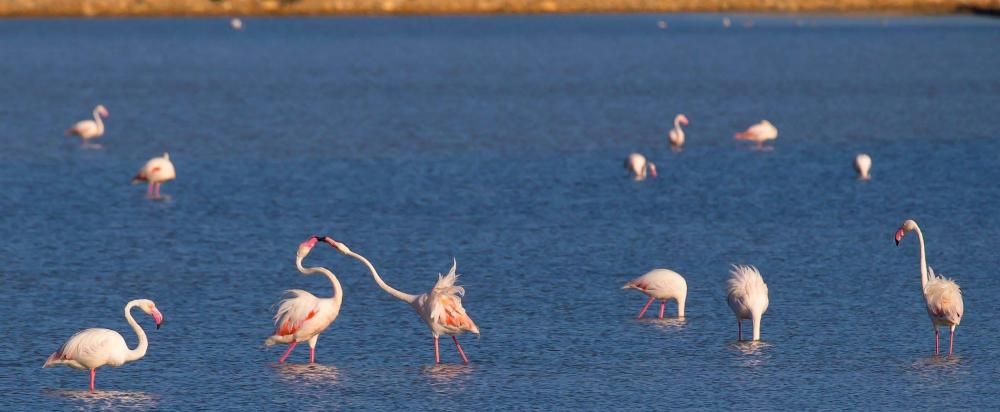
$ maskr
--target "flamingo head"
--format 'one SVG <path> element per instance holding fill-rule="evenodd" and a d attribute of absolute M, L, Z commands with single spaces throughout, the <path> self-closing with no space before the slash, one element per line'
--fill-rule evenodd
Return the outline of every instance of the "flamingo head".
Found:
<path fill-rule="evenodd" d="M 95 110 L 101 117 L 105 118 L 109 117 L 109 113 L 107 109 L 102 105 L 98 105 L 95 109 Z"/>
<path fill-rule="evenodd" d="M 144 312 L 149 315 L 153 317 L 157 329 L 160 329 L 162 323 L 164 319 L 162 314 L 156 307 L 154 302 L 147 299 L 142 299 L 137 306 Z"/>
<path fill-rule="evenodd" d="M 914 230 L 917 226 L 916 222 L 912 220 L 905 220 L 895 234 L 895 242 L 898 247 L 900 242 L 907 232 Z"/>
<path fill-rule="evenodd" d="M 685 126 L 689 125 L 689 121 L 687 117 L 683 114 L 678 114 L 675 119 L 676 122 L 680 124 Z"/>
<path fill-rule="evenodd" d="M 651 162 L 648 162 L 648 173 L 649 173 L 651 177 L 656 178 L 657 176 L 657 172 L 655 164 Z"/>
<path fill-rule="evenodd" d="M 350 250 L 347 246 L 342 243 L 335 240 L 329 237 L 325 237 L 324 241 L 326 242 L 343 254 L 346 254 L 350 252 Z"/>
<path fill-rule="evenodd" d="M 297 251 L 297 257 L 304 257 L 310 253 L 313 248 L 320 239 L 320 237 L 315 235 L 310 237 L 300 244 Z"/>

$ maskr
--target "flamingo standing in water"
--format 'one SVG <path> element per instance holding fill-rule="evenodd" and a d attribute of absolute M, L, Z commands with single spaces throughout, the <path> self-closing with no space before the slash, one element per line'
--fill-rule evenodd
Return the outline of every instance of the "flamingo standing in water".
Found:
<path fill-rule="evenodd" d="M 778 130 L 767 120 L 762 120 L 761 122 L 749 127 L 749 128 L 742 132 L 738 132 L 734 135 L 736 140 L 743 140 L 756 142 L 756 149 L 760 150 L 764 148 L 763 144 L 767 141 L 776 139 L 778 135 Z"/>
<path fill-rule="evenodd" d="M 678 114 L 674 120 L 674 128 L 669 131 L 668 138 L 673 151 L 680 151 L 685 141 L 685 135 L 681 125 L 687 126 L 690 123 L 684 114 Z"/>
<path fill-rule="evenodd" d="M 147 196 L 155 199 L 160 197 L 160 188 L 161 184 L 167 181 L 175 179 L 176 176 L 174 166 L 170 160 L 168 153 L 164 153 L 162 157 L 155 157 L 151 159 L 143 166 L 132 180 L 132 185 L 143 181 L 148 182 Z"/>
<path fill-rule="evenodd" d="M 146 334 L 130 314 L 131 308 L 138 307 L 147 314 L 152 316 L 158 330 L 164 318 L 156 307 L 153 301 L 146 299 L 139 299 L 128 302 L 124 309 L 124 313 L 126 320 L 138 337 L 138 344 L 136 349 L 129 349 L 122 335 L 113 330 L 101 328 L 91 328 L 80 331 L 73 335 L 60 349 L 49 356 L 43 366 L 44 368 L 62 365 L 77 369 L 90 369 L 90 392 L 95 392 L 95 381 L 96 369 L 105 365 L 115 367 L 143 358 L 147 351 L 148 343 Z"/>
<path fill-rule="evenodd" d="M 871 157 L 868 155 L 863 153 L 857 155 L 855 159 L 854 166 L 860 180 L 869 180 L 870 178 L 869 173 L 872 163 Z"/>
<path fill-rule="evenodd" d="M 753 341 L 760 340 L 760 324 L 762 315 L 766 312 L 769 303 L 768 288 L 757 268 L 753 266 L 733 265 L 730 272 L 731 276 L 727 283 L 727 302 L 737 318 L 738 324 L 738 339 L 742 341 L 742 319 L 751 319 L 753 327 Z"/>
<path fill-rule="evenodd" d="M 93 120 L 83 120 L 76 123 L 65 131 L 66 136 L 80 136 L 86 146 L 91 138 L 92 139 L 102 136 L 105 130 L 102 119 L 109 116 L 108 110 L 102 105 L 97 105 L 93 110 Z"/>
<path fill-rule="evenodd" d="M 648 301 L 639 314 L 637 318 L 641 319 L 648 308 L 656 298 L 661 300 L 659 318 L 663 319 L 667 301 L 672 299 L 677 301 L 678 314 L 678 318 L 683 318 L 687 291 L 687 285 L 685 279 L 679 274 L 671 270 L 665 269 L 655 269 L 645 274 L 631 280 L 624 285 L 621 289 L 636 289 L 644 293 L 650 297 Z"/>
<path fill-rule="evenodd" d="M 956 282 L 950 279 L 935 275 L 934 271 L 927 265 L 926 261 L 923 235 L 916 222 L 912 220 L 905 220 L 895 234 L 895 241 L 897 246 L 907 232 L 916 231 L 920 247 L 920 261 L 921 285 L 928 314 L 931 319 L 935 334 L 935 354 L 939 354 L 939 326 L 945 326 L 950 328 L 949 355 L 953 353 L 954 334 L 956 327 L 960 324 L 964 311 L 964 304 L 960 289 Z"/>
<path fill-rule="evenodd" d="M 319 334 L 332 324 L 339 314 L 342 302 L 342 290 L 340 282 L 332 272 L 322 267 L 303 268 L 302 263 L 303 259 L 309 254 L 318 241 L 328 239 L 324 237 L 313 236 L 300 244 L 296 256 L 296 268 L 305 275 L 320 273 L 324 275 L 331 281 L 333 288 L 333 298 L 319 298 L 304 290 L 294 289 L 286 291 L 287 298 L 279 302 L 279 307 L 274 317 L 276 331 L 265 340 L 265 346 L 269 347 L 275 344 L 289 344 L 288 348 L 277 362 L 283 363 L 298 343 L 302 341 L 308 341 L 310 348 L 310 363 L 315 363 L 315 348 Z"/>
<path fill-rule="evenodd" d="M 632 153 L 627 158 L 625 162 L 625 168 L 634 176 L 634 180 L 639 181 L 646 179 L 646 176 L 657 177 L 657 173 L 655 164 L 648 161 L 642 154 L 636 153 Z"/>
<path fill-rule="evenodd" d="M 236 30 L 242 30 L 243 28 L 243 23 L 241 19 L 239 18 L 235 18 L 235 17 L 230 20 L 230 24 L 233 29 Z"/>
<path fill-rule="evenodd" d="M 369 270 L 375 281 L 381 288 L 394 297 L 409 304 L 417 313 L 430 329 L 434 342 L 435 364 L 440 364 L 439 336 L 443 334 L 450 335 L 464 363 L 468 364 L 468 359 L 457 339 L 457 335 L 467 332 L 479 335 L 479 328 L 468 315 L 462 305 L 462 297 L 465 292 L 463 287 L 455 285 L 458 275 L 456 271 L 458 262 L 453 260 L 453 265 L 447 275 L 439 275 L 436 284 L 428 293 L 413 295 L 402 292 L 390 286 L 383 281 L 372 264 L 364 257 L 352 251 L 345 245 L 330 238 L 324 239 L 343 254 L 354 258 L 362 262 Z"/>

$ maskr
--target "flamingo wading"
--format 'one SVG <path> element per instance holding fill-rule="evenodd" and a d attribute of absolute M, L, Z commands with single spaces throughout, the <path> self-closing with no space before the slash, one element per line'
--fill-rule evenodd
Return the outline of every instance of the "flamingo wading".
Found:
<path fill-rule="evenodd" d="M 340 282 L 332 272 L 322 267 L 303 268 L 302 263 L 303 259 L 309 254 L 318 241 L 326 239 L 326 237 L 312 236 L 299 246 L 296 256 L 296 268 L 305 275 L 320 273 L 326 276 L 332 284 L 334 295 L 330 298 L 319 298 L 304 290 L 294 289 L 286 291 L 286 298 L 279 302 L 279 306 L 274 318 L 276 328 L 273 334 L 265 340 L 265 346 L 271 346 L 275 344 L 289 344 L 288 348 L 281 357 L 278 362 L 283 364 L 298 342 L 308 341 L 310 348 L 310 363 L 315 363 L 315 347 L 320 333 L 330 326 L 339 314 L 342 303 L 343 294 Z"/>
<path fill-rule="evenodd" d="M 50 355 L 43 366 L 47 368 L 62 365 L 77 369 L 90 369 L 90 381 L 89 388 L 90 392 L 95 392 L 95 381 L 96 369 L 102 366 L 116 367 L 143 358 L 147 351 L 148 343 L 146 334 L 131 315 L 131 308 L 138 307 L 153 318 L 158 330 L 164 318 L 153 301 L 146 299 L 137 299 L 127 303 L 124 309 L 124 313 L 126 320 L 138 337 L 138 346 L 134 349 L 129 349 L 122 335 L 113 330 L 101 328 L 91 328 L 80 331 L 75 334 L 58 350 Z"/>
<path fill-rule="evenodd" d="M 669 131 L 668 138 L 671 145 L 671 149 L 675 151 L 680 151 L 685 142 L 685 133 L 681 127 L 682 125 L 686 126 L 690 123 L 684 114 L 678 114 L 674 120 L 674 128 Z"/>
<path fill-rule="evenodd" d="M 964 314 L 964 304 L 960 288 L 953 280 L 938 276 L 934 272 L 926 263 L 924 239 L 920 229 L 914 220 L 905 220 L 895 234 L 895 240 L 897 247 L 907 232 L 916 231 L 920 249 L 920 265 L 921 285 L 927 311 L 932 323 L 935 335 L 935 354 L 939 354 L 939 326 L 950 327 L 949 355 L 953 353 L 953 345 L 955 329 L 959 325 Z"/>
<path fill-rule="evenodd" d="M 856 172 L 857 172 L 859 180 L 869 180 L 870 178 L 869 172 L 872 165 L 872 160 L 870 156 L 866 154 L 862 153 L 857 155 L 855 159 L 854 166 Z"/>
<path fill-rule="evenodd" d="M 343 254 L 354 258 L 362 262 L 369 270 L 375 281 L 381 288 L 394 297 L 410 305 L 427 325 L 431 332 L 434 342 L 435 364 L 440 364 L 439 335 L 450 335 L 464 363 L 468 364 L 468 360 L 456 336 L 468 331 L 479 336 L 479 328 L 467 314 L 462 304 L 462 298 L 465 292 L 463 287 L 455 285 L 458 276 L 456 272 L 457 266 L 457 261 L 453 260 L 453 265 L 447 275 L 439 275 L 436 284 L 429 292 L 418 295 L 413 295 L 402 292 L 390 286 L 383 281 L 372 264 L 364 257 L 352 251 L 345 245 L 330 238 L 324 239 Z"/>
<path fill-rule="evenodd" d="M 624 166 L 627 171 L 633 176 L 634 180 L 639 181 L 643 180 L 650 176 L 654 178 L 657 177 L 657 171 L 654 163 L 647 161 L 646 157 L 638 153 L 632 153 L 626 158 Z"/>
<path fill-rule="evenodd" d="M 155 199 L 160 198 L 160 187 L 162 183 L 175 179 L 176 175 L 173 163 L 170 160 L 168 153 L 164 153 L 162 157 L 155 157 L 149 160 L 132 179 L 132 184 L 136 184 L 142 182 L 148 182 L 147 196 Z"/>
<path fill-rule="evenodd" d="M 742 341 L 742 320 L 751 319 L 753 328 L 753 340 L 757 342 L 760 338 L 760 325 L 762 316 L 766 311 L 769 305 L 768 288 L 757 268 L 751 265 L 733 265 L 730 272 L 731 276 L 727 283 L 727 302 L 736 316 L 738 323 L 738 339 Z"/>
<path fill-rule="evenodd" d="M 743 140 L 756 142 L 756 149 L 759 150 L 764 148 L 763 144 L 767 141 L 774 140 L 778 137 L 778 130 L 767 120 L 762 120 L 762 121 L 741 132 L 737 132 L 734 136 L 736 140 Z"/>
<path fill-rule="evenodd" d="M 102 105 L 97 105 L 93 110 L 93 120 L 83 120 L 76 123 L 65 131 L 66 136 L 79 136 L 85 144 L 90 140 L 104 135 L 105 128 L 102 119 L 109 116 L 108 110 Z"/>
<path fill-rule="evenodd" d="M 648 295 L 649 299 L 640 312 L 637 318 L 641 319 L 646 311 L 655 299 L 659 299 L 661 303 L 660 307 L 659 318 L 663 319 L 667 301 L 672 299 L 677 301 L 678 318 L 683 318 L 685 311 L 685 304 L 687 292 L 687 285 L 685 279 L 679 274 L 671 270 L 665 269 L 655 269 L 645 274 L 631 280 L 624 285 L 621 289 L 636 289 Z"/>

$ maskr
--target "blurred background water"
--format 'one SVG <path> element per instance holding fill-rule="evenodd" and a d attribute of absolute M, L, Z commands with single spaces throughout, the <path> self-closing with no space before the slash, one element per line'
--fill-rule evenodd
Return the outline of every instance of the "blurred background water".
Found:
<path fill-rule="evenodd" d="M 998 98 L 1000 94 L 1000 22 L 974 17 L 839 18 L 736 16 L 727 30 L 720 15 L 644 16 L 250 19 L 239 33 L 222 20 L 11 20 L 0 22 L 0 221 L 3 297 L 0 301 L 0 408 L 5 409 L 137 408 L 142 409 L 632 409 L 652 407 L 789 409 L 862 407 L 883 409 L 998 408 L 1000 356 L 991 340 L 1000 333 L 998 258 Z M 410 293 L 425 292 L 456 256 L 467 294 L 464 305 L 482 329 L 482 338 L 460 337 L 472 364 L 463 367 L 450 342 L 442 341 L 443 366 L 433 367 L 432 337 L 410 308 L 379 290 L 361 264 L 321 246 L 306 261 L 333 269 L 345 286 L 342 314 L 318 341 L 318 365 L 303 365 L 309 352 L 301 346 L 286 365 L 275 364 L 283 348 L 261 348 L 271 329 L 271 306 L 286 288 L 302 288 L 329 297 L 326 279 L 300 276 L 292 265 L 297 244 L 313 233 L 331 235 L 372 260 L 388 283 Z M 87 373 L 66 368 L 41 370 L 45 358 L 78 329 L 99 326 L 118 330 L 135 345 L 120 311 L 128 299 L 154 298 L 167 319 L 163 329 L 150 332 L 150 350 L 142 361 L 97 372 L 98 395 L 86 394 Z M 930 264 L 963 286 L 967 314 L 957 333 L 955 357 L 933 357 L 933 334 L 920 295 L 915 237 L 894 248 L 891 235 L 905 218 L 916 218 L 925 232 Z M 723 286 L 732 262 L 758 265 L 772 292 L 760 345 L 739 344 Z M 646 298 L 618 288 L 627 280 L 656 267 L 672 268 L 688 278 L 687 320 L 634 320 Z M 179 178 L 163 186 L 168 201 L 150 201 L 129 179 L 148 157 L 170 151 Z M 110 111 L 102 150 L 85 150 L 61 132 L 102 102 Z M 730 135 L 766 117 L 781 130 L 774 151 L 753 152 Z M 637 183 L 627 178 L 621 162 L 630 151 L 641 151 L 659 166 L 660 178 Z M 685 151 L 670 153 L 665 134 L 680 111 L 691 119 Z M 859 151 L 873 155 L 873 181 L 857 182 L 850 164 Z M 135 312 L 148 331 L 153 322 Z"/>

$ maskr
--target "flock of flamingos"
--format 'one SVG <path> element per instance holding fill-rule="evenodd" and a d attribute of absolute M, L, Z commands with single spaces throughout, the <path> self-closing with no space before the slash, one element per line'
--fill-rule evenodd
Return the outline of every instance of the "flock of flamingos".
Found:
<path fill-rule="evenodd" d="M 275 330 L 265 341 L 266 346 L 281 344 L 289 345 L 278 361 L 283 364 L 299 342 L 309 342 L 311 363 L 315 362 L 315 349 L 319 335 L 334 322 L 340 312 L 343 292 L 337 277 L 328 269 L 321 267 L 303 267 L 303 261 L 317 244 L 324 243 L 341 253 L 357 260 L 367 267 L 377 285 L 390 295 L 410 305 L 429 328 L 434 342 L 435 364 L 440 363 L 439 336 L 450 335 L 464 364 L 469 362 L 456 336 L 468 332 L 479 335 L 479 329 L 463 307 L 464 288 L 457 285 L 456 261 L 446 275 L 440 275 L 430 291 L 417 295 L 402 292 L 387 284 L 367 258 L 354 252 L 343 243 L 326 236 L 311 236 L 299 245 L 295 261 L 297 269 L 305 275 L 322 274 L 332 282 L 333 297 L 320 298 L 304 290 L 290 289 L 280 302 L 274 318 Z M 90 391 L 94 392 L 96 369 L 103 366 L 117 367 L 142 358 L 149 347 L 146 334 L 130 313 L 136 307 L 152 317 L 158 330 L 164 318 L 152 300 L 139 299 L 128 302 L 124 309 L 125 318 L 138 337 L 137 348 L 129 349 L 122 335 L 110 329 L 94 328 L 83 330 L 74 335 L 46 360 L 44 367 L 63 365 L 90 372 Z M 965 311 L 959 286 L 952 280 L 936 275 L 926 262 L 923 234 L 915 221 L 905 220 L 895 234 L 896 245 L 909 232 L 916 231 L 920 249 L 920 278 L 928 314 L 935 332 L 935 354 L 939 353 L 939 326 L 950 327 L 949 355 L 953 352 L 954 333 Z M 754 342 L 760 339 L 761 319 L 769 305 L 768 288 L 757 268 L 750 265 L 733 265 L 727 284 L 727 302 L 738 320 L 738 340 L 743 340 L 742 321 L 748 319 L 752 324 Z M 641 319 L 654 301 L 660 300 L 659 318 L 663 318 L 668 300 L 676 301 L 678 318 L 684 318 L 687 284 L 681 275 L 669 269 L 655 269 L 626 283 L 622 289 L 636 289 L 650 297 L 637 316 Z M 148 182 L 148 198 L 160 198 L 160 185 L 177 177 L 168 153 L 161 157 L 151 158 L 139 171 L 132 182 Z M 85 147 L 100 147 L 90 142 L 104 134 L 103 118 L 109 116 L 106 107 L 99 105 L 93 111 L 94 120 L 79 121 L 65 133 L 83 138 Z M 756 150 L 769 150 L 764 144 L 777 138 L 778 131 L 768 120 L 763 121 L 735 134 L 735 139 L 756 142 Z M 656 176 L 656 166 L 639 153 L 632 153 L 626 160 L 625 167 L 637 181 Z M 672 149 L 679 152 L 686 141 L 682 126 L 690 123 L 685 115 L 678 114 L 667 137 Z M 868 180 L 872 160 L 867 154 L 858 154 L 854 165 L 860 179 Z"/>

